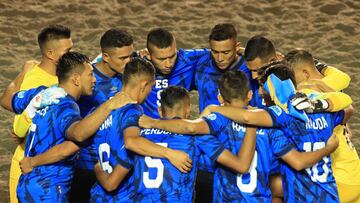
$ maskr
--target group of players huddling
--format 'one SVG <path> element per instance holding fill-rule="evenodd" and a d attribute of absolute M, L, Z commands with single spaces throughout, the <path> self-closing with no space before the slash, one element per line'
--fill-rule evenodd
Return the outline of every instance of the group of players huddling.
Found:
<path fill-rule="evenodd" d="M 60 25 L 52 25 L 45 28 L 37 35 L 42 56 L 41 61 L 27 61 L 23 69 L 5 90 L 1 98 L 2 107 L 17 114 L 14 120 L 13 135 L 25 139 L 17 148 L 12 159 L 9 184 L 11 202 L 212 202 L 360 202 L 360 160 L 351 141 L 351 134 L 346 123 L 353 112 L 351 97 L 341 91 L 349 85 L 351 77 L 338 69 L 314 59 L 307 50 L 295 49 L 284 55 L 277 52 L 271 41 L 263 36 L 253 36 L 243 49 L 237 39 L 237 34 L 233 24 L 215 24 L 209 36 L 209 49 L 177 49 L 175 37 L 168 30 L 161 28 L 152 29 L 148 34 L 146 48 L 139 51 L 134 51 L 132 35 L 121 29 L 110 29 L 103 34 L 100 41 L 101 54 L 91 62 L 87 56 L 77 52 L 70 51 L 73 46 L 70 29 Z M 190 119 L 190 90 L 197 90 L 199 97 L 199 118 Z"/>

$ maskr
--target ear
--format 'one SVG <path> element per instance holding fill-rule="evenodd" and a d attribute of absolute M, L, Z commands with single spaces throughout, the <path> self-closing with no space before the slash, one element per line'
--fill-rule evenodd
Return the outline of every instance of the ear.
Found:
<path fill-rule="evenodd" d="M 308 70 L 304 69 L 303 68 L 302 72 L 304 75 L 307 81 L 310 77 L 310 74 Z"/>
<path fill-rule="evenodd" d="M 73 75 L 72 73 L 71 79 L 72 83 L 76 86 L 80 86 L 81 84 L 81 78 L 80 74 L 76 73 L 74 73 Z"/>
<path fill-rule="evenodd" d="M 252 90 L 249 90 L 247 95 L 248 103 L 252 98 L 253 94 Z"/>
<path fill-rule="evenodd" d="M 149 82 L 146 80 L 141 80 L 140 83 L 140 91 L 143 92 L 145 91 L 145 89 Z"/>
<path fill-rule="evenodd" d="M 110 55 L 109 57 L 108 53 L 103 52 L 102 55 L 103 61 L 107 63 L 108 63 L 108 62 L 110 58 Z"/>
<path fill-rule="evenodd" d="M 48 50 L 47 50 L 45 54 L 47 57 L 48 58 L 52 60 L 55 60 L 54 52 L 55 51 L 50 49 Z"/>
<path fill-rule="evenodd" d="M 236 53 L 239 54 L 243 54 L 245 49 L 242 47 L 241 48 L 241 43 L 240 42 L 236 42 L 235 46 L 236 50 Z"/>
<path fill-rule="evenodd" d="M 220 104 L 223 105 L 224 105 L 225 101 L 221 94 L 219 93 L 217 97 Z"/>

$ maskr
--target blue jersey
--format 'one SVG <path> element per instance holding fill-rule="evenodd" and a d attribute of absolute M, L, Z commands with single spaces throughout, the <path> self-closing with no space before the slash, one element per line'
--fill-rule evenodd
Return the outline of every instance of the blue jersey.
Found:
<path fill-rule="evenodd" d="M 94 137 L 94 141 L 97 151 L 98 158 L 100 161 L 102 169 L 107 173 L 111 173 L 116 165 L 119 164 L 124 167 L 130 169 L 132 166 L 132 160 L 124 148 L 124 130 L 130 127 L 138 127 L 138 120 L 143 112 L 141 106 L 134 104 L 129 104 L 112 112 L 104 122 L 97 132 Z M 133 199 L 134 191 L 134 181 L 133 176 L 129 175 L 126 179 L 124 179 L 117 189 L 109 194 L 99 183 L 96 183 L 91 190 L 91 198 L 90 202 L 128 202 Z"/>
<path fill-rule="evenodd" d="M 138 202 L 193 202 L 193 198 L 195 179 L 197 168 L 193 167 L 191 171 L 187 173 L 182 173 L 176 168 L 165 158 L 155 158 L 136 155 L 135 158 L 134 173 L 135 179 L 134 184 L 136 188 L 135 190 L 137 195 L 133 201 Z M 151 141 L 165 147 L 186 152 L 193 161 L 193 165 L 197 164 L 200 153 L 204 153 L 210 157 L 212 161 L 216 161 L 219 155 L 223 152 L 224 148 L 222 144 L 213 136 L 209 135 L 197 136 L 190 135 L 174 134 L 158 129 L 143 129 L 141 132 L 142 136 Z"/>
<path fill-rule="evenodd" d="M 81 118 L 79 109 L 73 97 L 69 95 L 60 99 L 59 103 L 55 105 L 51 105 L 37 111 L 34 118 L 32 120 L 32 124 L 29 130 L 29 133 L 26 139 L 25 154 L 26 157 L 33 157 L 43 153 L 56 145 L 63 143 L 66 139 L 66 131 L 73 123 L 80 120 Z M 17 189 L 18 197 L 21 202 L 56 201 L 67 201 L 66 196 L 69 189 L 73 173 L 74 156 L 55 163 L 36 167 L 28 174 L 21 175 Z M 18 93 L 13 99 L 13 106 L 15 111 L 19 112 L 22 105 L 29 95 L 26 93 Z M 29 94 L 33 94 L 33 90 L 29 90 Z"/>
<path fill-rule="evenodd" d="M 248 173 L 244 174 L 237 174 L 225 167 L 218 164 L 217 163 L 215 168 L 213 202 L 271 202 L 271 193 L 269 183 L 269 178 L 275 157 L 272 153 L 270 145 L 271 145 L 270 138 L 273 137 L 275 138 L 284 135 L 281 131 L 274 129 L 265 129 L 261 128 L 257 130 L 256 147 L 254 156 Z M 215 113 L 203 118 L 207 123 L 212 134 L 217 136 L 223 145 L 234 154 L 237 154 L 240 149 L 242 143 L 246 132 L 246 127 L 229 119 L 218 113 Z M 282 148 L 281 151 L 287 151 L 291 149 L 291 148 Z"/>
<path fill-rule="evenodd" d="M 153 118 L 159 118 L 158 110 L 158 106 L 160 106 L 159 100 L 161 91 L 169 86 L 180 86 L 190 90 L 194 72 L 195 66 L 198 60 L 203 54 L 207 52 L 205 49 L 190 50 L 186 50 L 180 49 L 177 54 L 177 58 L 174 66 L 172 72 L 168 75 L 163 75 L 156 73 L 156 78 L 155 84 L 152 89 L 152 90 L 145 101 L 142 105 L 144 109 L 144 113 L 149 116 Z"/>
<path fill-rule="evenodd" d="M 122 84 L 122 75 L 118 74 L 112 77 L 108 77 L 96 68 L 95 64 L 93 64 L 93 72 L 96 79 L 96 83 L 93 92 L 91 96 L 81 96 L 77 103 L 78 103 L 82 117 L 85 117 L 92 109 L 96 108 L 120 91 Z M 93 168 L 97 161 L 96 153 L 92 138 L 89 138 L 86 142 L 85 147 L 80 148 L 79 157 L 76 163 L 76 167 L 89 170 L 93 170 Z"/>
<path fill-rule="evenodd" d="M 290 202 L 338 202 L 339 200 L 336 186 L 331 167 L 331 161 L 330 156 L 326 156 L 315 165 L 307 169 L 298 172 L 286 164 L 281 164 L 280 170 L 282 175 L 284 195 L 285 201 Z M 287 114 L 279 107 L 273 106 L 266 109 L 272 117 L 274 126 L 280 128 L 284 133 L 288 139 L 295 146 L 297 150 L 303 152 L 314 151 L 325 147 L 327 141 L 332 134 L 333 128 L 341 123 L 344 117 L 344 111 L 333 113 L 326 113 L 308 114 L 309 121 L 306 123 L 298 119 Z"/>
<path fill-rule="evenodd" d="M 199 98 L 199 109 L 201 113 L 204 108 L 211 104 L 215 104 L 219 105 L 219 101 L 218 101 L 217 97 L 219 93 L 219 87 L 218 83 L 220 78 L 226 71 L 233 70 L 240 70 L 246 73 L 246 74 L 249 79 L 250 83 L 250 87 L 252 87 L 251 73 L 246 66 L 244 58 L 240 56 L 238 61 L 234 62 L 228 69 L 224 70 L 217 68 L 216 64 L 212 56 L 210 51 L 207 51 L 207 53 L 201 57 L 196 65 L 195 73 L 193 82 L 194 88 L 198 90 Z"/>

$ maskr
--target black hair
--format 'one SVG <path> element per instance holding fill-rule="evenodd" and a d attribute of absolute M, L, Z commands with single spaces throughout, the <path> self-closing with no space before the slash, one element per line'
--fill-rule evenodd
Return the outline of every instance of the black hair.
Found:
<path fill-rule="evenodd" d="M 225 101 L 230 102 L 234 99 L 240 98 L 244 100 L 246 99 L 249 91 L 249 84 L 248 79 L 245 73 L 241 71 L 237 70 L 226 71 L 220 78 L 219 81 L 219 90 L 221 95 Z"/>
<path fill-rule="evenodd" d="M 38 43 L 41 50 L 43 51 L 44 47 L 46 43 L 52 40 L 67 39 L 69 39 L 71 36 L 71 32 L 69 28 L 61 25 L 51 25 L 42 29 L 40 33 L 38 35 Z"/>
<path fill-rule="evenodd" d="M 244 53 L 244 57 L 246 61 L 253 61 L 254 59 L 259 57 L 262 61 L 266 61 L 270 60 L 271 57 L 276 55 L 275 47 L 274 46 L 272 42 L 266 38 L 262 36 L 257 36 L 252 37 L 247 43 L 246 46 Z"/>
<path fill-rule="evenodd" d="M 311 67 L 315 68 L 314 59 L 312 55 L 308 51 L 301 49 L 296 49 L 287 53 L 285 56 L 286 61 L 289 63 L 291 69 L 292 68 L 294 70 L 295 65 L 301 63 L 305 63 L 311 65 Z"/>
<path fill-rule="evenodd" d="M 60 58 L 56 67 L 56 74 L 60 84 L 68 80 L 72 73 L 76 72 L 80 74 L 84 71 L 84 63 L 89 63 L 90 61 L 88 57 L 87 56 L 77 52 L 67 52 Z"/>
<path fill-rule="evenodd" d="M 235 27 L 230 23 L 226 23 L 222 24 L 219 24 L 215 25 L 211 31 L 211 33 L 209 36 L 209 40 L 220 41 L 228 40 L 229 39 L 234 39 L 236 42 L 237 38 L 237 33 Z"/>
<path fill-rule="evenodd" d="M 103 52 L 105 52 L 112 48 L 120 48 L 125 46 L 129 46 L 133 44 L 133 39 L 131 35 L 125 31 L 118 29 L 110 29 L 104 33 L 100 40 L 100 45 Z"/>
<path fill-rule="evenodd" d="M 160 95 L 161 98 L 160 99 L 161 108 L 172 108 L 177 104 L 179 104 L 179 102 L 183 102 L 185 98 L 190 98 L 188 91 L 185 88 L 177 86 L 169 86 L 169 87 L 163 90 Z"/>
<path fill-rule="evenodd" d="M 289 79 L 291 80 L 294 85 L 295 88 L 297 86 L 295 78 L 294 73 L 285 62 L 280 63 L 278 62 L 274 62 L 276 63 L 271 63 L 265 66 L 264 69 L 265 69 L 261 75 L 259 80 L 261 85 L 265 84 L 265 83 L 270 75 L 273 74 L 283 81 Z"/>
<path fill-rule="evenodd" d="M 153 65 L 148 61 L 144 59 L 137 57 L 133 57 L 125 66 L 124 73 L 122 79 L 124 85 L 129 84 L 129 83 L 134 76 L 143 75 L 154 77 L 155 73 L 155 69 Z"/>
<path fill-rule="evenodd" d="M 148 48 L 149 52 L 152 52 L 150 44 L 151 45 L 161 49 L 169 47 L 173 44 L 174 40 L 174 38 L 172 34 L 167 30 L 163 28 L 155 28 L 150 31 L 147 36 L 147 50 Z"/>

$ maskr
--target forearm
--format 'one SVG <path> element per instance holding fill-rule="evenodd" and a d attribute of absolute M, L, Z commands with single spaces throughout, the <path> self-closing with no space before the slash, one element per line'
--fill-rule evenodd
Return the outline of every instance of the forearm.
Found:
<path fill-rule="evenodd" d="M 23 80 L 26 73 L 25 71 L 21 71 L 17 76 L 8 86 L 5 90 L 0 100 L 1 102 L 1 106 L 7 110 L 13 112 L 12 106 L 11 103 L 13 95 L 20 90 L 21 84 Z"/>
<path fill-rule="evenodd" d="M 101 185 L 109 192 L 113 191 L 114 190 L 119 186 L 122 181 L 126 176 L 128 173 L 129 169 L 127 169 L 117 164 L 112 172 L 112 173 L 109 174 L 103 171 L 99 165 L 95 165 L 94 169 L 96 176 L 96 177 Z"/>
<path fill-rule="evenodd" d="M 252 110 L 247 110 L 242 108 L 229 106 L 212 106 L 210 109 L 211 112 L 217 112 L 227 117 L 236 122 L 246 124 L 258 126 L 268 127 L 272 127 L 272 119 L 270 115 L 264 110 L 260 109 Z"/>
<path fill-rule="evenodd" d="M 108 192 L 109 190 L 107 189 L 110 189 L 109 184 L 109 180 L 108 182 L 110 175 L 111 174 L 109 174 L 104 171 L 99 167 L 94 167 L 95 174 L 98 181 Z"/>
<path fill-rule="evenodd" d="M 256 145 L 256 128 L 248 127 L 247 127 L 245 136 L 242 145 L 241 143 L 241 147 L 237 155 L 240 164 L 241 163 L 245 168 L 247 172 L 249 169 L 254 156 Z"/>
<path fill-rule="evenodd" d="M 287 163 L 293 168 L 298 171 L 308 168 L 320 161 L 323 157 L 328 155 L 332 152 L 331 151 L 328 147 L 325 146 L 324 148 L 315 151 L 307 152 L 300 152 L 295 149 L 292 150 L 282 157 L 283 160 Z"/>
<path fill-rule="evenodd" d="M 111 110 L 108 105 L 108 102 L 106 102 L 100 106 L 92 113 L 80 121 L 74 124 L 69 129 L 67 133 L 68 138 L 74 140 L 78 142 L 82 142 L 90 137 L 98 130 L 101 125 L 111 112 Z"/>
<path fill-rule="evenodd" d="M 34 157 L 31 157 L 31 164 L 33 167 L 50 164 L 58 162 L 65 159 L 69 156 L 77 152 L 80 148 L 74 143 L 70 141 L 66 141 L 62 143 L 57 145 L 56 145 L 45 152 Z"/>
<path fill-rule="evenodd" d="M 166 156 L 169 149 L 167 148 L 154 143 L 142 137 L 138 136 L 125 136 L 125 145 L 126 149 L 127 149 L 143 156 L 148 156 L 160 158 L 167 158 Z"/>
<path fill-rule="evenodd" d="M 154 120 L 152 126 L 152 128 L 156 128 L 168 131 L 173 133 L 184 134 L 209 134 L 210 132 L 207 126 L 207 124 L 204 125 L 204 120 L 202 119 L 193 120 L 183 119 L 173 119 L 171 120 Z"/>

